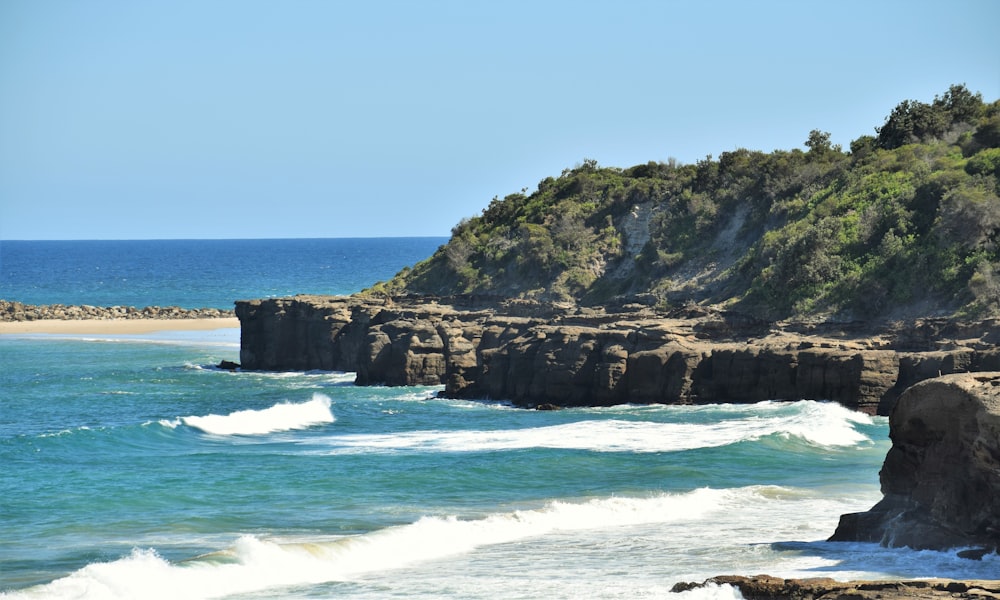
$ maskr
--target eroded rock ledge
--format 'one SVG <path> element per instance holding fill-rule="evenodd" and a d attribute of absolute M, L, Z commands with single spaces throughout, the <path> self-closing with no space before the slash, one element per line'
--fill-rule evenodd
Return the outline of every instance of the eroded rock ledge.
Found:
<path fill-rule="evenodd" d="M 696 307 L 664 313 L 640 304 L 596 309 L 479 297 L 418 298 L 385 298 L 300 296 L 236 302 L 236 314 L 241 322 L 241 364 L 248 370 L 336 370 L 357 372 L 357 384 L 443 385 L 447 397 L 505 399 L 526 407 L 546 403 L 566 406 L 640 403 L 755 402 L 767 399 L 827 399 L 870 414 L 888 414 L 899 394 L 913 383 L 943 374 L 970 371 L 1000 370 L 1000 325 L 995 321 L 966 324 L 936 318 L 875 328 L 865 323 L 767 323 L 736 314 L 710 311 Z"/>
<path fill-rule="evenodd" d="M 66 305 L 60 304 L 36 305 L 0 300 L 0 321 L 72 320 L 141 319 L 184 319 L 207 318 L 224 318 L 234 316 L 234 311 L 212 308 L 186 309 L 174 306 L 163 307 L 153 306 L 138 308 L 131 306 L 119 306 L 103 307 L 87 305 Z"/>
<path fill-rule="evenodd" d="M 848 600 L 957 598 L 966 599 L 1000 599 L 1000 581 L 958 581 L 943 579 L 900 581 L 856 581 L 842 582 L 827 578 L 803 579 L 785 579 L 763 575 L 753 577 L 731 576 L 718 576 L 701 583 L 679 583 L 674 586 L 672 592 L 682 592 L 714 585 L 730 585 L 738 589 L 746 600 Z"/>

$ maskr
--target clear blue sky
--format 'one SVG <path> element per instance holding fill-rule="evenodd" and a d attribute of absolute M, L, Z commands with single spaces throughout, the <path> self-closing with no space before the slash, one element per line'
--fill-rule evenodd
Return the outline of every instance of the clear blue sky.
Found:
<path fill-rule="evenodd" d="M 905 98 L 929 102 L 953 83 L 964 83 L 989 101 L 1000 99 L 1000 0 L 674 1 L 320 1 L 0 0 L 0 239 L 93 239 L 315 237 L 446 235 L 461 218 L 476 215 L 492 198 L 536 185 L 587 158 L 618 167 L 673 158 L 688 163 L 740 147 L 766 151 L 802 147 L 811 129 L 825 130 L 842 146 L 882 124 L 893 107 Z"/>

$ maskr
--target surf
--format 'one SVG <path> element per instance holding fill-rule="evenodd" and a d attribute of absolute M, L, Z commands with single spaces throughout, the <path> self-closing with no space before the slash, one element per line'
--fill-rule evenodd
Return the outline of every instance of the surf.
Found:
<path fill-rule="evenodd" d="M 816 448 L 847 448 L 872 443 L 873 439 L 857 429 L 857 425 L 872 425 L 872 418 L 832 403 L 800 401 L 783 406 L 779 403 L 763 403 L 741 407 L 738 413 L 728 409 L 728 417 L 697 422 L 682 422 L 622 419 L 585 419 L 546 426 L 494 430 L 472 429 L 451 431 L 425 430 L 379 434 L 349 434 L 329 436 L 322 441 L 327 448 L 316 453 L 342 454 L 392 452 L 449 453 L 510 451 L 538 448 L 626 453 L 663 453 L 726 446 L 773 437 L 801 442 Z M 681 407 L 678 411 L 659 413 L 670 417 L 683 417 L 686 411 Z"/>
<path fill-rule="evenodd" d="M 837 577 L 873 575 L 865 566 L 872 561 L 890 567 L 889 577 L 920 573 L 930 560 L 942 573 L 981 579 L 998 565 L 992 556 L 984 562 L 963 561 L 948 553 L 882 548 L 875 544 L 837 544 L 813 541 L 829 524 L 829 512 L 851 509 L 862 501 L 817 491 L 776 486 L 751 486 L 727 489 L 706 488 L 636 497 L 605 497 L 550 500 L 532 507 L 477 515 L 429 514 L 407 523 L 353 535 L 274 536 L 242 534 L 225 549 L 170 562 L 152 548 L 138 548 L 117 560 L 92 563 L 56 581 L 0 595 L 7 600 L 39 599 L 121 600 L 126 598 L 203 600 L 253 594 L 290 598 L 305 587 L 337 584 L 362 585 L 373 580 L 399 593 L 418 582 L 449 580 L 452 592 L 461 596 L 460 572 L 469 568 L 494 572 L 489 578 L 474 577 L 470 584 L 493 586 L 504 582 L 503 571 L 496 572 L 498 561 L 507 561 L 502 569 L 529 570 L 555 560 L 563 570 L 607 568 L 609 548 L 618 553 L 640 552 L 633 558 L 661 563 L 669 557 L 672 567 L 661 573 L 657 584 L 638 574 L 636 581 L 612 579 L 617 587 L 635 586 L 637 590 L 666 589 L 675 581 L 712 576 L 723 558 L 735 572 L 769 567 L 777 575 L 803 577 L 824 573 Z M 708 596 L 733 598 L 731 591 L 713 590 Z M 335 596 L 338 588 L 325 587 L 323 597 Z M 706 552 L 714 556 L 706 565 Z M 772 523 L 769 531 L 760 524 Z"/>
<path fill-rule="evenodd" d="M 723 490 L 704 488 L 682 493 L 666 493 L 645 497 L 608 497 L 578 500 L 554 500 L 532 509 L 493 513 L 466 519 L 453 515 L 428 515 L 408 524 L 390 527 L 358 535 L 297 539 L 269 538 L 253 535 L 240 536 L 230 548 L 176 562 L 167 561 L 153 549 L 136 549 L 121 559 L 90 564 L 54 582 L 3 595 L 8 600 L 34 598 L 75 598 L 93 600 L 184 598 L 194 600 L 216 598 L 293 586 L 349 581 L 367 574 L 409 567 L 475 551 L 485 547 L 509 544 L 563 533 L 597 530 L 620 532 L 624 528 L 653 524 L 695 523 L 750 501 L 775 502 L 764 489 L 754 488 Z"/>

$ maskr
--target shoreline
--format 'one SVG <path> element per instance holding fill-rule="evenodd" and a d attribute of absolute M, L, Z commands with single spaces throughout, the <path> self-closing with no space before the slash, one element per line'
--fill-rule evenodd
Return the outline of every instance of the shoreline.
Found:
<path fill-rule="evenodd" d="M 240 327 L 239 319 L 235 317 L 222 317 L 220 318 L 142 318 L 120 319 L 44 319 L 25 321 L 0 321 L 0 335 L 24 334 L 144 334 L 162 331 L 199 331 L 236 328 Z"/>

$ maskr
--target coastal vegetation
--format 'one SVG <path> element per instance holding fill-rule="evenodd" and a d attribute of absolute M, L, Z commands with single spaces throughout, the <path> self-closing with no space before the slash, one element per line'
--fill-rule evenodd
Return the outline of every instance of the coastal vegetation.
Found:
<path fill-rule="evenodd" d="M 493 199 L 481 213 L 454 226 L 450 240 L 431 257 L 368 291 L 395 294 L 480 294 L 588 304 L 638 301 L 666 306 L 710 304 L 771 318 L 804 317 L 867 318 L 935 314 L 982 316 L 1000 313 L 1000 101 L 986 102 L 963 85 L 954 85 L 930 102 L 906 100 L 897 105 L 873 134 L 854 139 L 847 149 L 831 144 L 829 132 L 810 131 L 802 149 L 760 151 L 740 148 L 685 165 L 671 159 L 623 168 L 601 166 L 591 159 L 539 182 L 534 193 L 527 190 Z"/>

